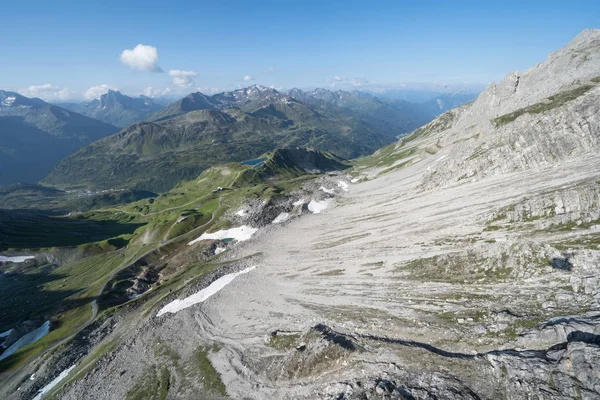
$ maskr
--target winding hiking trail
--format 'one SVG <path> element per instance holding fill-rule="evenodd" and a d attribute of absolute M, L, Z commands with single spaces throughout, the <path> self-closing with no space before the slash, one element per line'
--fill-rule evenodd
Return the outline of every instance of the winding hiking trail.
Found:
<path fill-rule="evenodd" d="M 214 221 L 215 215 L 220 209 L 222 205 L 222 200 L 227 194 L 219 197 L 217 208 L 212 212 L 210 220 L 204 224 L 178 236 L 166 241 L 163 240 L 160 244 L 154 247 L 130 263 L 114 270 L 108 277 L 98 291 L 90 304 L 92 314 L 88 320 L 78 328 L 74 332 L 53 344 L 33 357 L 16 370 L 8 375 L 8 380 L 16 374 L 20 372 L 41 357 L 62 344 L 73 338 L 82 331 L 93 323 L 98 314 L 98 306 L 97 301 L 110 281 L 120 272 L 125 269 L 130 267 L 138 261 L 164 246 L 174 242 L 184 236 L 204 228 L 210 225 Z M 204 196 L 193 201 L 194 202 L 199 201 L 208 196 Z M 184 205 L 180 207 L 186 207 Z"/>

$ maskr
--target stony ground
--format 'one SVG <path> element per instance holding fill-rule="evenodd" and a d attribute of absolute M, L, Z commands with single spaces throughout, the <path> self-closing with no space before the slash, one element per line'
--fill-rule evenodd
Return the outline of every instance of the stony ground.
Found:
<path fill-rule="evenodd" d="M 558 396 L 592 398 L 597 395 L 598 336 L 600 329 L 598 248 L 585 242 L 598 236 L 598 224 L 565 225 L 565 221 L 597 206 L 578 202 L 579 209 L 563 213 L 556 230 L 534 228 L 548 220 L 514 221 L 497 217 L 505 210 L 517 207 L 524 202 L 544 204 L 544 195 L 570 186 L 574 192 L 600 179 L 600 156 L 591 155 L 564 166 L 517 172 L 475 182 L 452 185 L 431 192 L 419 188 L 422 175 L 438 161 L 436 157 L 372 180 L 351 185 L 347 193 L 340 190 L 333 207 L 318 215 L 304 215 L 282 225 L 262 229 L 252 241 L 236 245 L 226 255 L 239 268 L 255 264 L 256 269 L 241 276 L 203 304 L 160 317 L 149 316 L 110 361 L 69 389 L 64 398 L 106 398 L 107 387 L 123 396 L 154 367 L 166 364 L 177 370 L 172 397 L 192 398 L 195 391 L 206 387 L 183 380 L 194 364 L 189 355 L 204 348 L 231 398 L 341 398 L 363 398 L 368 395 L 400 397 L 403 391 L 417 397 L 468 398 L 542 398 Z M 334 188 L 338 177 L 323 185 Z"/>

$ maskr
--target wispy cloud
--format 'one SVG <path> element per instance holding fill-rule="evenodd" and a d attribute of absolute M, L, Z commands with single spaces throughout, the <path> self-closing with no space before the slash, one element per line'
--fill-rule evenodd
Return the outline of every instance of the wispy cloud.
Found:
<path fill-rule="evenodd" d="M 222 92 L 222 90 L 220 88 L 216 87 L 197 87 L 196 90 L 203 93 L 208 94 L 213 94 Z"/>
<path fill-rule="evenodd" d="M 133 49 L 127 49 L 122 52 L 120 56 L 120 61 L 133 70 L 149 72 L 164 72 L 158 65 L 159 56 L 156 47 L 140 44 L 139 44 Z"/>
<path fill-rule="evenodd" d="M 24 89 L 18 90 L 21 94 L 27 97 L 35 97 L 40 98 L 47 101 L 65 101 L 71 99 L 75 93 L 64 87 L 61 87 L 49 83 L 41 85 L 32 85 Z"/>
<path fill-rule="evenodd" d="M 151 87 L 146 87 L 142 92 L 143 95 L 147 97 L 153 98 L 165 96 L 169 95 L 172 93 L 172 89 L 168 87 L 163 89 L 159 89 Z"/>
<path fill-rule="evenodd" d="M 243 78 L 243 81 L 253 81 L 255 78 L 249 75 L 245 75 Z"/>
<path fill-rule="evenodd" d="M 197 73 L 193 71 L 175 70 L 170 70 L 169 75 L 173 78 L 172 81 L 173 84 L 181 87 L 190 86 L 194 85 L 194 81 L 193 78 L 197 76 Z"/>
<path fill-rule="evenodd" d="M 118 90 L 117 88 L 110 85 L 104 84 L 96 86 L 92 87 L 91 87 L 86 91 L 85 91 L 83 95 L 86 100 L 91 100 L 99 98 L 110 90 Z"/>
<path fill-rule="evenodd" d="M 337 76 L 335 76 L 331 79 L 327 78 L 326 81 L 332 88 L 341 88 L 360 87 L 368 84 L 370 82 L 365 78 L 354 78 L 350 79 Z"/>
<path fill-rule="evenodd" d="M 367 79 L 363 78 L 355 78 L 350 81 L 350 84 L 355 87 L 359 87 L 368 84 L 369 82 Z"/>
<path fill-rule="evenodd" d="M 270 67 L 266 69 L 265 72 L 266 73 L 270 73 L 275 71 L 276 69 L 274 67 Z"/>

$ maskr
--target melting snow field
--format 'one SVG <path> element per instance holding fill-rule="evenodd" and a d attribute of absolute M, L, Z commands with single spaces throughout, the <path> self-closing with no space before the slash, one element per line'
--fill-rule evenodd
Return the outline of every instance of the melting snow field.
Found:
<path fill-rule="evenodd" d="M 218 231 L 213 233 L 204 233 L 199 237 L 188 243 L 188 245 L 192 245 L 200 241 L 209 239 L 214 240 L 222 240 L 227 238 L 231 238 L 240 241 L 245 241 L 250 239 L 258 230 L 258 228 L 254 228 L 245 225 L 240 227 L 223 230 Z"/>
<path fill-rule="evenodd" d="M 271 222 L 274 224 L 278 224 L 283 222 L 289 219 L 290 215 L 290 214 L 286 212 L 282 212 Z"/>
<path fill-rule="evenodd" d="M 33 259 L 36 257 L 34 256 L 13 256 L 15 257 L 0 256 L 0 262 L 6 262 L 21 263 L 29 259 Z"/>
<path fill-rule="evenodd" d="M 333 194 L 331 195 L 335 194 L 335 191 L 324 187 L 325 186 L 321 186 L 319 189 L 328 194 Z"/>
<path fill-rule="evenodd" d="M 46 321 L 44 324 L 35 330 L 28 333 L 23 336 L 12 345 L 3 353 L 0 356 L 0 361 L 6 358 L 14 353 L 19 349 L 24 346 L 31 344 L 35 342 L 47 334 L 48 334 L 50 326 L 50 321 Z"/>
<path fill-rule="evenodd" d="M 227 250 L 226 249 L 225 247 L 217 247 L 215 250 L 214 254 L 216 255 L 221 253 Z"/>
<path fill-rule="evenodd" d="M 239 210 L 239 211 L 235 213 L 235 215 L 244 217 L 243 216 L 247 215 L 247 211 L 243 209 Z"/>
<path fill-rule="evenodd" d="M 304 204 L 305 202 L 305 200 L 304 199 L 300 199 L 292 203 L 293 206 L 299 206 Z"/>
<path fill-rule="evenodd" d="M 311 200 L 309 204 L 308 205 L 308 210 L 313 213 L 317 214 L 321 212 L 327 208 L 332 201 L 332 199 L 324 199 L 326 200 L 319 201 L 315 200 Z"/>
<path fill-rule="evenodd" d="M 12 329 L 9 330 L 1 333 L 0 334 L 0 338 L 7 337 L 12 331 Z"/>
<path fill-rule="evenodd" d="M 60 373 L 58 376 L 47 385 L 38 391 L 38 393 L 34 399 L 32 400 L 41 400 L 46 393 L 47 393 L 55 387 L 61 381 L 68 376 L 68 375 L 76 366 L 77 365 L 73 365 Z"/>
<path fill-rule="evenodd" d="M 342 181 L 338 181 L 337 184 L 341 189 L 347 192 L 349 187 L 349 184 L 346 182 Z"/>
<path fill-rule="evenodd" d="M 248 273 L 256 267 L 252 266 L 235 273 L 225 275 L 216 280 L 203 290 L 182 300 L 177 299 L 168 304 L 158 312 L 157 317 L 167 313 L 176 313 L 193 305 L 203 302 L 218 292 L 234 280 L 237 276 Z"/>
<path fill-rule="evenodd" d="M 359 178 L 354 178 L 349 182 L 353 183 L 357 183 L 359 180 Z"/>

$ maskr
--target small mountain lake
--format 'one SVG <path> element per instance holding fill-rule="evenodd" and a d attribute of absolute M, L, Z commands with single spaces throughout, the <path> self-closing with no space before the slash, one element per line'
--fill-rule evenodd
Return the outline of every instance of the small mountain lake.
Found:
<path fill-rule="evenodd" d="M 265 158 L 261 158 L 250 160 L 242 161 L 242 164 L 255 167 L 256 168 L 262 166 L 267 159 L 267 157 L 263 157 Z"/>

